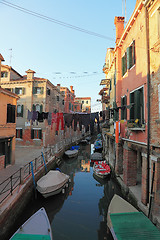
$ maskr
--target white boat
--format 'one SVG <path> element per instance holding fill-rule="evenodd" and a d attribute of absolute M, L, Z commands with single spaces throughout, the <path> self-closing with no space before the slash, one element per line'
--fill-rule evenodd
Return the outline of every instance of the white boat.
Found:
<path fill-rule="evenodd" d="M 93 166 L 93 170 L 94 174 L 103 179 L 109 176 L 110 176 L 111 170 L 109 165 L 104 161 L 98 162 L 100 161 L 95 161 Z"/>
<path fill-rule="evenodd" d="M 48 197 L 59 193 L 64 189 L 67 184 L 69 180 L 69 176 L 57 170 L 50 170 L 48 173 L 37 181 L 37 189 L 43 196 L 43 197 L 47 198 Z"/>
<path fill-rule="evenodd" d="M 94 162 L 95 161 L 103 161 L 104 160 L 102 156 L 102 153 L 94 152 L 96 153 L 91 154 L 91 158 L 90 156 L 91 160 L 92 161 Z"/>
<path fill-rule="evenodd" d="M 78 154 L 78 150 L 76 149 L 72 150 L 69 150 L 65 151 L 65 155 L 69 158 L 72 158 L 77 156 Z"/>
<path fill-rule="evenodd" d="M 14 234 L 11 238 L 11 240 L 30 240 L 34 239 L 41 240 L 53 240 L 51 227 L 50 224 L 47 214 L 44 208 L 41 208 L 26 221 Z"/>
<path fill-rule="evenodd" d="M 119 196 L 115 194 L 110 203 L 108 210 L 107 220 L 107 224 L 112 234 L 114 240 L 122 240 L 131 239 L 135 240 L 142 239 L 140 240 L 160 239 L 160 232 L 155 226 L 143 213 L 138 211 L 136 208 Z"/>

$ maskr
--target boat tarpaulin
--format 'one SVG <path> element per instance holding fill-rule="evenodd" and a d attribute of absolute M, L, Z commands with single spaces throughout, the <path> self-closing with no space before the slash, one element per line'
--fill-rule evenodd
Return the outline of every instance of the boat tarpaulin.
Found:
<path fill-rule="evenodd" d="M 140 240 L 156 240 L 160 239 L 160 232 L 152 222 L 141 212 L 127 212 L 125 213 L 114 213 L 110 214 L 110 216 L 113 228 L 115 233 L 118 240 L 133 240 L 131 239 Z"/>

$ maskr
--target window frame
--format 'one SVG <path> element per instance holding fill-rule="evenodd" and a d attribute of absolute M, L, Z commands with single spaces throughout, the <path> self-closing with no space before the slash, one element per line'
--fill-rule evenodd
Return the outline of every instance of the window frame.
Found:
<path fill-rule="evenodd" d="M 16 128 L 16 139 L 22 139 L 23 137 L 23 129 L 21 128 Z"/>
<path fill-rule="evenodd" d="M 23 117 L 23 105 L 18 104 L 17 107 L 17 117 Z M 18 111 L 18 107 L 22 107 L 21 108 L 20 112 Z"/>
<path fill-rule="evenodd" d="M 7 105 L 7 120 L 6 118 L 7 123 L 15 123 L 16 122 L 15 118 L 16 114 L 16 105 L 8 104 Z"/>
<path fill-rule="evenodd" d="M 31 139 L 36 140 L 42 140 L 42 129 L 40 128 L 32 128 L 31 131 Z"/>

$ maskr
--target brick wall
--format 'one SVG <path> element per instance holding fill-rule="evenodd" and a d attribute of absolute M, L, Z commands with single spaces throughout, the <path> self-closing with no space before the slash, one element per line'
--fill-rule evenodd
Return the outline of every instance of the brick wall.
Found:
<path fill-rule="evenodd" d="M 123 148 L 121 144 L 119 143 L 117 144 L 116 145 L 116 161 L 115 170 L 117 174 L 122 174 L 123 172 Z"/>
<path fill-rule="evenodd" d="M 5 155 L 1 155 L 3 156 L 0 156 L 0 170 L 4 169 L 5 165 Z"/>
<path fill-rule="evenodd" d="M 134 186 L 136 185 L 137 175 L 137 152 L 131 149 L 123 148 L 123 177 L 124 183 L 128 186 Z"/>

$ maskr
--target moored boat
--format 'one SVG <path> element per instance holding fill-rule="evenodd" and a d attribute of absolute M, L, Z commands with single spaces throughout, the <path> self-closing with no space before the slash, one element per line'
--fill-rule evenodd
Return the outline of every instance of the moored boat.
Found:
<path fill-rule="evenodd" d="M 104 161 L 103 162 L 95 161 L 93 166 L 93 170 L 94 174 L 103 179 L 109 176 L 110 176 L 111 170 L 109 165 Z"/>
<path fill-rule="evenodd" d="M 96 153 L 91 154 L 91 157 L 90 158 L 92 162 L 97 161 L 103 161 L 104 160 L 102 156 L 102 153 L 94 152 Z"/>
<path fill-rule="evenodd" d="M 28 219 L 14 234 L 11 238 L 11 240 L 23 240 L 21 239 L 31 240 L 35 239 L 40 240 L 53 240 L 51 227 L 50 224 L 47 214 L 44 208 L 41 208 Z"/>
<path fill-rule="evenodd" d="M 138 211 L 136 208 L 119 196 L 115 194 L 110 203 L 108 210 L 107 220 L 107 224 L 112 234 L 114 240 L 131 240 L 129 239 L 138 240 L 149 240 L 160 239 L 160 232 L 155 226 L 143 213 Z"/>
<path fill-rule="evenodd" d="M 48 173 L 37 181 L 37 190 L 46 198 L 50 196 L 55 195 L 61 192 L 65 187 L 69 180 L 69 176 L 57 170 L 50 170 Z"/>
<path fill-rule="evenodd" d="M 72 149 L 74 150 L 69 150 L 65 151 L 65 155 L 69 158 L 72 158 L 77 156 L 78 154 L 78 150 L 76 149 Z"/>
<path fill-rule="evenodd" d="M 94 147 L 95 151 L 97 151 L 101 152 L 103 148 L 102 144 L 102 140 L 98 139 L 100 140 L 96 140 L 94 143 Z"/>

